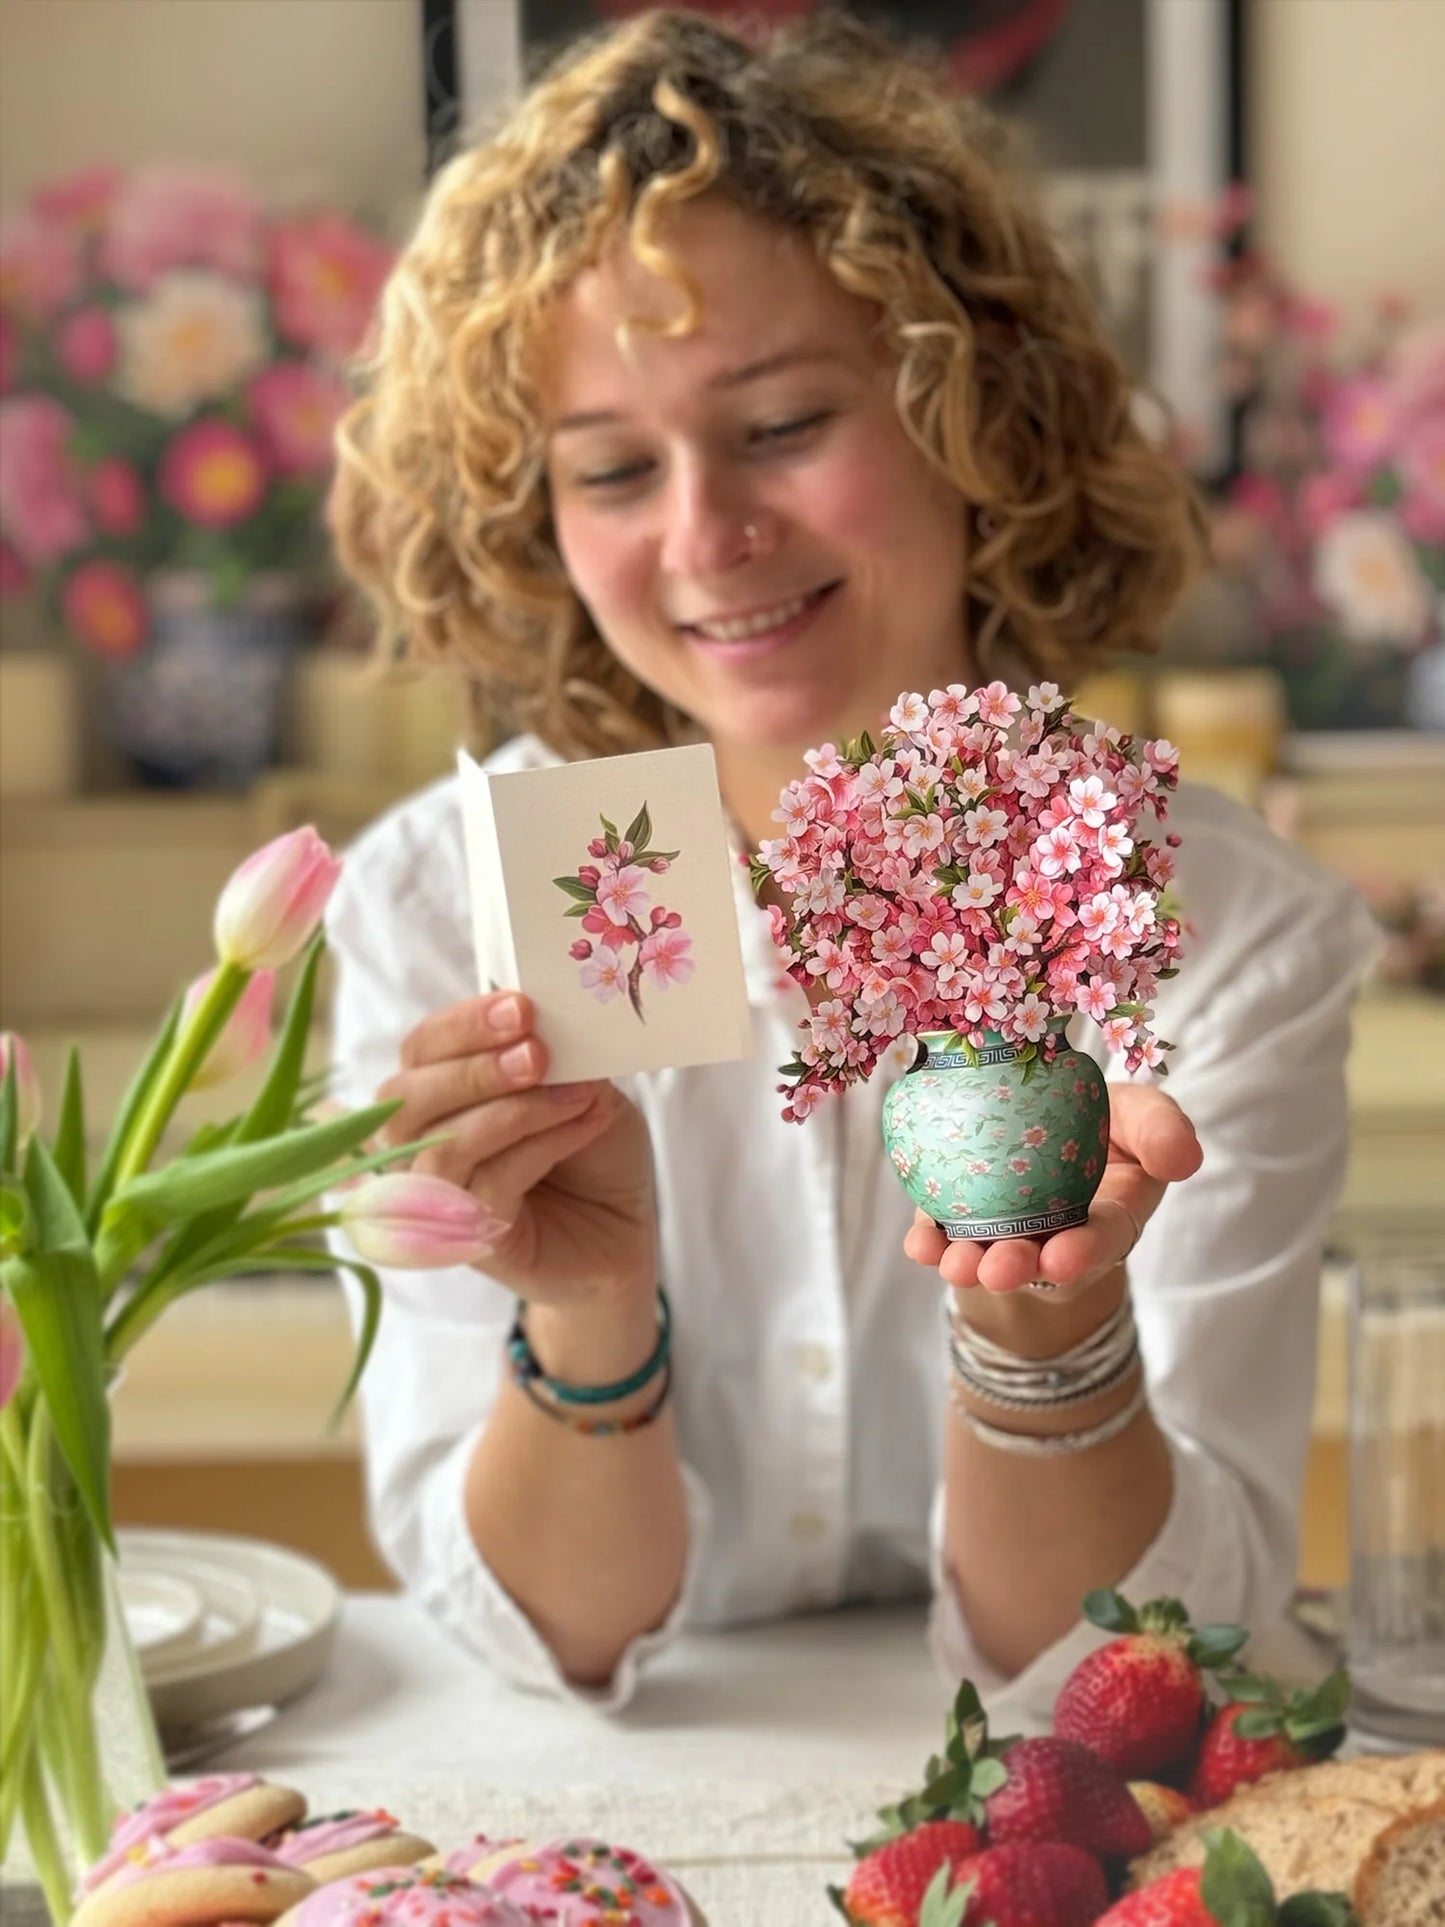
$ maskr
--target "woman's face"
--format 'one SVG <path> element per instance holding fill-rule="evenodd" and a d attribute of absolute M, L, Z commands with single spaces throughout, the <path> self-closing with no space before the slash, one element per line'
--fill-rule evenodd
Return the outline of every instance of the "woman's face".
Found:
<path fill-rule="evenodd" d="M 694 716 L 717 743 L 795 746 L 875 728 L 902 689 L 929 689 L 965 674 L 962 608 L 966 557 L 963 501 L 929 465 L 902 427 L 893 400 L 893 367 L 876 341 L 876 310 L 842 290 L 801 242 L 712 197 L 677 211 L 663 240 L 701 294 L 701 319 L 692 333 L 669 340 L 625 321 L 673 319 L 685 311 L 680 292 L 642 267 L 623 245 L 579 278 L 559 305 L 544 345 L 548 469 L 557 537 L 571 583 L 616 656 L 651 689 Z"/>

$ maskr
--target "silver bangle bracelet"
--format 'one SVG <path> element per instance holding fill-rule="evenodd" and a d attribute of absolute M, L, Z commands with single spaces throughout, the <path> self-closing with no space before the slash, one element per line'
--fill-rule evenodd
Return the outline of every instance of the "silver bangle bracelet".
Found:
<path fill-rule="evenodd" d="M 1103 1445 L 1122 1433 L 1146 1406 L 1147 1387 L 1141 1373 L 1139 1386 L 1124 1407 L 1096 1425 L 1081 1431 L 1056 1435 L 1016 1434 L 988 1424 L 976 1416 L 954 1395 L 955 1411 L 976 1438 L 992 1448 L 1018 1456 L 1048 1458 L 1075 1455 Z"/>
<path fill-rule="evenodd" d="M 944 1308 L 951 1370 L 978 1397 L 1007 1409 L 1048 1410 L 1081 1402 L 1117 1385 L 1139 1356 L 1137 1329 L 1128 1297 L 1095 1331 L 1065 1352 L 1041 1358 L 1024 1358 L 986 1338 L 957 1316 L 945 1297 Z"/>

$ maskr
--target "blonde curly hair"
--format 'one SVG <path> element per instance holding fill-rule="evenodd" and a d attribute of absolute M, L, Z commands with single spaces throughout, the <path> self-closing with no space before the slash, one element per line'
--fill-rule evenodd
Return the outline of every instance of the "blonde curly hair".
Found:
<path fill-rule="evenodd" d="M 1151 651 L 1198 558 L 1200 517 L 1188 478 L 1137 424 L 1131 383 L 1023 182 L 1004 162 L 1004 132 L 975 105 L 952 97 L 931 63 L 848 18 L 809 16 L 758 40 L 686 11 L 653 11 L 575 45 L 541 77 L 494 137 L 453 158 L 435 177 L 415 232 L 384 290 L 373 347 L 357 364 L 359 396 L 341 422 L 330 516 L 341 562 L 373 603 L 387 650 L 464 667 L 487 711 L 570 758 L 657 746 L 692 732 L 690 722 L 618 663 L 566 579 L 551 523 L 532 345 L 552 304 L 620 231 L 645 264 L 695 296 L 658 237 L 666 210 L 708 191 L 805 238 L 843 289 L 876 304 L 897 363 L 896 402 L 907 432 L 960 493 L 971 515 L 966 628 L 980 668 L 1003 652 L 1068 685 L 1115 651 Z"/>

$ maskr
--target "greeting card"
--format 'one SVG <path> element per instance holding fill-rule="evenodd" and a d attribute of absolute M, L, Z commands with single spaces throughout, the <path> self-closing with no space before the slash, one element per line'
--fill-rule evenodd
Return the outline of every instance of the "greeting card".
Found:
<path fill-rule="evenodd" d="M 549 1083 L 742 1058 L 750 1053 L 751 1038 L 729 850 L 712 749 L 703 745 L 569 763 L 542 769 L 488 773 L 463 751 L 459 760 L 476 954 L 482 985 L 521 989 L 535 1002 L 539 1034 L 550 1051 Z"/>

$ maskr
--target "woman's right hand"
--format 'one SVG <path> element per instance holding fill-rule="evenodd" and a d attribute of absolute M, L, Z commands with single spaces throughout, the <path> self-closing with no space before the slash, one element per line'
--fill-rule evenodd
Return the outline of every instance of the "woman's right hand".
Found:
<path fill-rule="evenodd" d="M 402 1102 L 380 1133 L 383 1143 L 398 1144 L 445 1132 L 446 1140 L 416 1155 L 413 1170 L 442 1177 L 467 1189 L 490 1214 L 497 1235 L 481 1263 L 487 1274 L 528 1300 L 571 1309 L 624 1297 L 650 1305 L 657 1277 L 657 1235 L 650 1149 L 645 1123 L 635 1106 L 608 1081 L 543 1086 L 548 1053 L 534 1031 L 534 1009 L 527 996 L 506 990 L 471 998 L 425 1018 L 403 1040 L 400 1070 L 382 1085 L 377 1100 Z"/>

